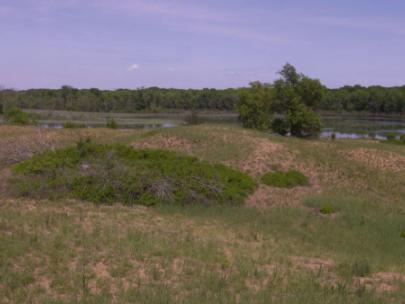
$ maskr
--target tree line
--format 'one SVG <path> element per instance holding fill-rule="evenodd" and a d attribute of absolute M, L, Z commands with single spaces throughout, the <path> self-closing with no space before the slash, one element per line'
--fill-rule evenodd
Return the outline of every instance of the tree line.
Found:
<path fill-rule="evenodd" d="M 337 89 L 330 89 L 326 91 L 318 107 L 319 109 L 333 111 L 365 111 L 375 113 L 405 113 L 405 85 L 401 87 L 390 87 L 390 88 L 379 86 L 364 87 L 359 85 L 354 86 L 347 86 Z"/>
<path fill-rule="evenodd" d="M 224 110 L 233 110 L 239 98 L 239 89 L 233 89 L 218 90 L 214 89 L 190 90 L 174 89 L 166 89 L 154 87 L 150 88 L 144 88 L 133 90 L 126 89 L 110 90 L 100 90 L 95 88 L 89 89 L 77 89 L 70 86 L 64 86 L 59 89 L 33 89 L 21 91 L 6 89 L 0 90 L 0 104 L 3 108 L 10 107 L 15 107 L 31 109 L 42 109 L 76 111 L 107 112 L 126 112 L 155 111 L 167 109 L 180 109 L 184 110 L 199 109 Z"/>
<path fill-rule="evenodd" d="M 245 92 L 253 89 L 255 87 L 218 90 L 218 89 L 187 90 L 177 89 L 167 89 L 154 87 L 131 90 L 127 89 L 110 90 L 88 89 L 78 89 L 67 85 L 59 89 L 36 89 L 24 90 L 0 89 L 0 111 L 8 107 L 14 107 L 34 109 L 105 112 L 125 112 L 156 111 L 169 109 L 182 110 L 200 109 L 215 110 L 224 110 L 231 111 L 236 110 L 238 103 Z M 379 86 L 365 87 L 357 86 L 347 86 L 337 89 L 324 89 L 320 100 L 315 106 L 315 110 L 338 111 L 365 111 L 375 113 L 405 113 L 405 86 L 388 88 Z"/>

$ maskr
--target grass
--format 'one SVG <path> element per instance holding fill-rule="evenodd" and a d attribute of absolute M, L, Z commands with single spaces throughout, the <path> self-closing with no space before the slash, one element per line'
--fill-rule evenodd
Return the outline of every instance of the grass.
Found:
<path fill-rule="evenodd" d="M 233 303 L 239 300 L 248 303 L 385 303 L 385 300 L 368 291 L 359 296 L 355 287 L 351 287 L 350 279 L 341 278 L 340 287 L 332 288 L 323 285 L 330 272 L 309 271 L 291 263 L 286 253 L 296 254 L 300 250 L 289 245 L 288 232 L 286 228 L 277 233 L 289 212 L 281 209 L 273 216 L 269 214 L 261 215 L 253 210 L 246 212 L 237 209 L 209 208 L 193 208 L 186 210 L 168 206 L 158 210 L 117 206 L 113 207 L 103 206 L 96 208 L 91 205 L 73 201 L 32 201 L 13 202 L 2 203 L 2 227 L 14 234 L 2 236 L 1 269 L 0 284 L 3 298 L 15 303 L 30 301 L 39 303 L 49 301 L 66 303 L 75 302 L 90 303 L 94 302 L 141 303 Z M 400 293 L 389 296 L 400 300 Z M 300 242 L 301 237 L 298 233 L 293 239 Z M 299 230 L 297 226 L 291 232 Z M 314 252 L 307 251 L 308 256 Z"/>
<path fill-rule="evenodd" d="M 278 171 L 274 172 L 270 172 L 264 175 L 261 180 L 265 185 L 283 188 L 290 188 L 298 186 L 305 186 L 309 185 L 309 179 L 302 173 L 296 170 L 290 170 L 286 172 L 280 172 Z"/>
<path fill-rule="evenodd" d="M 401 146 L 363 140 L 312 141 L 278 137 L 240 129 L 215 125 L 194 126 L 150 131 L 89 130 L 50 130 L 38 136 L 37 129 L 18 127 L 1 127 L 0 158 L 16 154 L 14 149 L 30 147 L 29 153 L 23 153 L 7 164 L 8 169 L 13 164 L 44 152 L 41 145 L 28 144 L 29 139 L 36 143 L 41 139 L 57 150 L 89 136 L 96 145 L 107 146 L 148 144 L 195 157 L 207 164 L 225 164 L 235 169 L 249 171 L 257 179 L 276 166 L 286 173 L 294 167 L 312 179 L 309 187 L 287 188 L 270 188 L 263 200 L 270 203 L 264 208 L 195 204 L 186 207 L 176 204 L 159 204 L 154 207 L 94 204 L 63 198 L 14 199 L 2 193 L 0 176 L 0 293 L 5 302 L 14 303 L 227 303 L 401 303 L 405 297 L 405 286 L 400 280 L 374 279 L 378 273 L 405 275 L 405 244 L 403 236 L 405 229 L 405 172 L 385 170 L 346 156 L 348 151 L 356 151 L 360 148 L 375 150 L 399 159 L 405 155 Z M 317 211 L 324 208 L 340 213 L 337 217 L 321 216 Z M 257 153 L 266 143 L 279 145 L 263 154 Z M 381 292 L 379 287 L 392 287 L 390 292 Z M 290 199 L 288 204 L 283 203 L 286 197 Z"/>
<path fill-rule="evenodd" d="M 51 197 L 55 198 L 67 196 L 99 203 L 111 204 L 115 202 L 122 202 L 129 205 L 137 204 L 152 205 L 164 203 L 188 205 L 201 203 L 206 205 L 221 204 L 233 205 L 242 203 L 247 195 L 251 194 L 255 187 L 254 181 L 247 175 L 221 165 L 214 165 L 200 161 L 193 157 L 183 156 L 171 152 L 155 150 L 136 150 L 124 145 L 106 145 L 94 144 L 89 140 L 78 142 L 75 147 L 54 151 L 50 151 L 16 165 L 13 170 L 16 175 L 12 183 L 16 193 L 29 197 Z"/>

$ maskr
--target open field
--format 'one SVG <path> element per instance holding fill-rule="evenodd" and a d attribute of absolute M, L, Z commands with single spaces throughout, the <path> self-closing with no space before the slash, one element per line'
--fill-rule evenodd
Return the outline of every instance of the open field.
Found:
<path fill-rule="evenodd" d="M 405 152 L 404 146 L 385 144 L 369 140 L 305 140 L 275 136 L 225 125 L 205 124 L 194 126 L 149 130 L 113 130 L 101 129 L 47 130 L 31 127 L 0 126 L 0 303 L 266 303 L 404 303 L 405 295 Z M 124 143 L 140 149 L 163 149 L 193 156 L 211 163 L 220 163 L 249 174 L 259 185 L 242 207 L 202 206 L 197 202 L 192 206 L 160 205 L 153 207 L 114 205 L 100 205 L 72 199 L 47 200 L 17 197 L 9 191 L 13 165 L 44 151 L 69 146 L 87 137 L 98 143 Z M 308 177 L 310 185 L 294 188 L 273 188 L 260 183 L 261 176 L 275 169 L 284 171 L 297 169 Z"/>

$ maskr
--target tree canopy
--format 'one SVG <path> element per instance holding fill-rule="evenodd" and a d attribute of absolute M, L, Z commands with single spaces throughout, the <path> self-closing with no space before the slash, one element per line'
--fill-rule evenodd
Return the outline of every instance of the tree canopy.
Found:
<path fill-rule="evenodd" d="M 277 80 L 272 84 L 267 86 L 260 83 L 253 83 L 250 90 L 242 93 L 240 99 L 237 109 L 240 115 L 240 119 L 245 127 L 263 130 L 271 128 L 276 132 L 282 135 L 289 133 L 294 136 L 302 137 L 315 135 L 319 133 L 321 129 L 320 119 L 313 109 L 322 99 L 324 88 L 319 80 L 313 79 L 297 72 L 294 66 L 290 64 L 286 64 L 280 72 L 281 78 Z M 279 114 L 283 117 L 277 117 L 272 123 L 272 118 L 274 114 Z"/>

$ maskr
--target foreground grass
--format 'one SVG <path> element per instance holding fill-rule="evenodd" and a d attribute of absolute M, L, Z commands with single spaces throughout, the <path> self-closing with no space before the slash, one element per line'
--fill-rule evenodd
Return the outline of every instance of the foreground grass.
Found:
<path fill-rule="evenodd" d="M 247 172 L 259 182 L 264 173 L 274 170 L 300 170 L 310 178 L 310 186 L 288 189 L 281 189 L 263 186 L 259 199 L 268 205 L 257 208 L 248 201 L 246 207 L 198 207 L 159 206 L 154 207 L 96 206 L 87 202 L 63 200 L 26 200 L 0 196 L 0 298 L 6 303 L 217 303 L 401 303 L 405 297 L 405 240 L 402 236 L 405 231 L 405 176 L 401 161 L 405 155 L 403 147 L 369 141 L 307 141 L 269 136 L 232 127 L 204 125 L 193 127 L 126 133 L 110 130 L 108 138 L 97 131 L 79 130 L 76 138 L 85 135 L 98 142 L 132 143 L 135 147 L 168 149 L 195 156 L 212 163 L 223 163 Z M 65 129 L 52 135 L 53 144 L 59 147 L 71 144 Z M 14 132 L 10 128 L 7 137 L 10 142 L 21 132 L 32 132 L 23 128 Z M 328 207 L 331 212 L 321 213 L 320 209 Z M 23 154 L 19 160 L 30 158 Z"/>
<path fill-rule="evenodd" d="M 393 249 L 392 239 L 379 245 L 383 235 L 371 242 L 373 253 L 365 255 L 366 246 L 355 240 L 366 235 L 361 229 L 354 228 L 352 233 L 345 232 L 349 223 L 334 224 L 304 212 L 281 208 L 269 213 L 259 213 L 253 209 L 195 208 L 183 209 L 172 207 L 153 209 L 118 207 L 100 207 L 72 201 L 49 202 L 48 201 L 2 202 L 2 239 L 0 289 L 4 300 L 14 303 L 28 302 L 97 303 L 133 303 L 272 303 L 383 303 L 388 299 L 374 294 L 354 284 L 353 265 L 358 261 L 368 263 L 373 272 L 383 267 L 404 264 L 401 252 L 404 246 L 391 253 L 383 250 L 383 245 Z M 332 256 L 335 264 L 331 266 L 322 259 L 318 268 L 311 268 L 311 262 L 304 259 L 297 262 L 293 257 L 302 254 L 304 249 L 307 256 Z M 404 294 L 398 291 L 389 295 L 390 300 L 400 299 Z M 373 230 L 364 229 L 375 236 L 379 234 L 377 226 Z M 370 245 L 370 237 L 362 241 Z M 325 230 L 320 234 L 313 231 Z M 379 259 L 386 260 L 381 265 Z"/>

